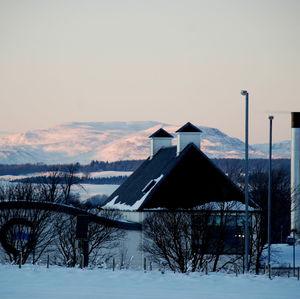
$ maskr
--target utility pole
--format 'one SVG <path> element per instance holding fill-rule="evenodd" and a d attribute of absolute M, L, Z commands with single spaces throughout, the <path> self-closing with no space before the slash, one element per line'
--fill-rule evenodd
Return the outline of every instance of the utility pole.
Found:
<path fill-rule="evenodd" d="M 268 190 L 268 267 L 270 270 L 271 254 L 271 214 L 272 208 L 271 210 L 272 204 L 272 122 L 274 117 L 273 116 L 269 116 L 269 161 Z"/>
<path fill-rule="evenodd" d="M 249 243 L 250 239 L 249 232 L 249 178 L 249 160 L 248 153 L 249 143 L 248 139 L 249 131 L 249 95 L 247 91 L 242 89 L 241 94 L 241 95 L 245 96 L 245 150 L 245 219 L 245 263 L 244 267 L 247 273 L 249 270 Z"/>

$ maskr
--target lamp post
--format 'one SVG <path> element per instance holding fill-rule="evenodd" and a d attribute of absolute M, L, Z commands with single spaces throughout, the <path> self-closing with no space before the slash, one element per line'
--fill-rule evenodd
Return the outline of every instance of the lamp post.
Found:
<path fill-rule="evenodd" d="M 245 219 L 245 263 L 244 267 L 247 273 L 249 269 L 249 208 L 248 210 L 249 204 L 249 193 L 248 189 L 249 181 L 249 165 L 248 150 L 249 146 L 248 141 L 248 136 L 249 128 L 248 130 L 249 106 L 249 95 L 247 91 L 242 89 L 241 94 L 241 95 L 245 96 L 246 105 L 245 110 Z"/>
<path fill-rule="evenodd" d="M 271 251 L 271 209 L 272 189 L 272 122 L 274 117 L 273 116 L 269 116 L 269 165 L 268 184 L 268 237 L 268 268 L 270 272 Z"/>

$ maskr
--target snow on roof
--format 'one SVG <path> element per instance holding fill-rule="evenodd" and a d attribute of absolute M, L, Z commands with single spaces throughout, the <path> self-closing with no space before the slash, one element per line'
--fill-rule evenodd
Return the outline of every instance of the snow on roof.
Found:
<path fill-rule="evenodd" d="M 171 209 L 181 208 L 190 209 L 196 206 L 203 204 L 208 201 L 230 201 L 228 200 L 244 202 L 244 195 L 240 189 L 230 181 L 230 179 L 218 168 L 191 142 L 177 157 L 176 152 L 176 146 L 163 148 L 154 155 L 152 159 L 148 159 L 116 190 L 108 198 L 107 203 L 111 202 L 118 196 L 114 203 L 119 203 L 137 207 L 136 202 L 140 204 L 138 210 L 153 208 L 163 207 Z M 163 180 L 158 184 L 152 180 L 159 177 L 163 174 L 164 176 Z M 151 193 L 147 193 L 150 189 Z"/>
<path fill-rule="evenodd" d="M 103 208 L 114 209 L 116 209 L 126 211 L 133 211 L 138 210 L 145 200 L 151 191 L 155 186 L 163 177 L 165 175 L 161 174 L 158 178 L 152 180 L 148 183 L 144 189 L 148 191 L 138 200 L 131 206 L 121 202 L 117 202 L 119 195 L 116 196 L 110 201 L 103 206 Z M 151 184 L 151 188 L 147 188 L 153 181 L 154 183 L 155 184 Z"/>

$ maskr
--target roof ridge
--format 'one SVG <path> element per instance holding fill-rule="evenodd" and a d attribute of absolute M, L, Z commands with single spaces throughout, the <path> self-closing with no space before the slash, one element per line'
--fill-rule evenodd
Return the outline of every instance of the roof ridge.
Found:
<path fill-rule="evenodd" d="M 203 132 L 200 129 L 191 123 L 189 122 L 187 122 L 187 123 L 177 130 L 176 133 L 183 132 L 200 132 L 198 133 Z"/>
<path fill-rule="evenodd" d="M 173 138 L 173 135 L 172 135 L 168 132 L 162 128 L 160 128 L 151 135 L 148 137 L 151 138 L 157 137 L 164 138 Z"/>

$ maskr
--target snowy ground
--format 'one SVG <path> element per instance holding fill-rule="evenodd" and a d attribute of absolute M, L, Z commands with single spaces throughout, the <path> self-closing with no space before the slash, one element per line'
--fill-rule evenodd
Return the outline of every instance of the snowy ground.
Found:
<path fill-rule="evenodd" d="M 80 197 L 80 199 L 84 201 L 85 200 L 91 197 L 98 195 L 106 195 L 108 196 L 116 190 L 119 186 L 120 185 L 105 185 L 87 184 L 81 184 L 80 186 L 76 186 L 72 189 L 75 193 L 79 193 Z"/>
<path fill-rule="evenodd" d="M 107 177 L 124 176 L 130 176 L 132 173 L 132 171 L 99 171 L 95 172 L 90 172 L 87 174 L 82 173 L 76 174 L 81 177 L 84 176 L 88 176 L 90 178 L 100 178 Z"/>
<path fill-rule="evenodd" d="M 91 299 L 95 298 L 114 299 L 141 299 L 145 298 L 166 299 L 191 299 L 195 298 L 224 299 L 280 299 L 299 298 L 300 290 L 300 282 L 295 278 L 288 278 L 278 277 L 270 280 L 265 276 L 243 275 L 238 276 L 226 274 L 213 274 L 205 275 L 198 273 L 187 275 L 169 272 L 162 274 L 158 271 L 148 272 L 124 270 L 116 271 L 99 269 L 95 270 L 86 270 L 66 268 L 38 266 L 27 265 L 18 270 L 18 266 L 5 265 L 0 265 L 0 299 L 75 299 L 80 298 Z"/>
<path fill-rule="evenodd" d="M 293 266 L 293 246 L 291 246 L 287 244 L 272 244 L 271 249 L 271 263 L 273 267 L 286 267 Z M 295 245 L 295 265 L 296 267 L 300 267 L 300 244 Z M 267 250 L 265 250 L 265 257 L 267 254 Z"/>

